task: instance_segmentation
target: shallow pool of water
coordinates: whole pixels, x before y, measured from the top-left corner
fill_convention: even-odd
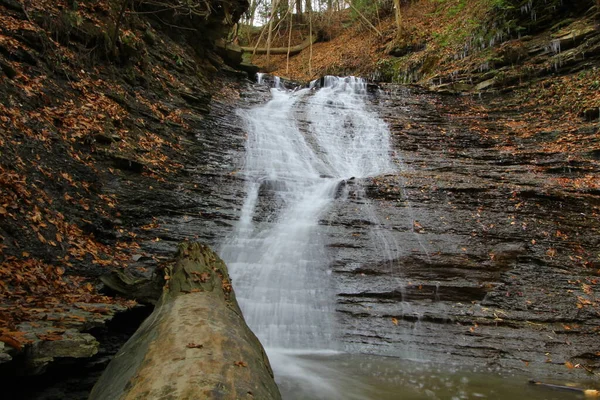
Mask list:
[[[285,400],[388,400],[445,399],[452,400],[475,399],[497,399],[518,400],[522,399],[543,400],[567,400],[584,398],[583,394],[529,384],[530,376],[514,374],[495,374],[484,371],[400,359],[367,355],[354,355],[329,352],[306,354],[272,349],[268,349],[269,358],[273,367],[279,387]],[[590,384],[580,383],[576,387],[590,388]],[[564,386],[567,382],[550,382]]]

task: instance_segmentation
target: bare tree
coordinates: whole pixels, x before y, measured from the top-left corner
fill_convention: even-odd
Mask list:
[[[401,36],[402,26],[402,18],[400,6],[401,6],[401,0],[394,0],[395,16],[396,23],[397,27],[397,36]]]
[[[272,0],[271,8],[271,12],[269,21],[267,41],[267,47],[266,60],[267,66],[269,65],[270,53],[271,44],[272,40],[273,24],[277,10],[277,6],[279,2],[279,0]]]
[[[307,9],[309,21],[309,38],[310,42],[309,53],[309,62],[308,60],[309,75],[312,79],[312,68],[313,46],[313,15],[312,0],[306,0]]]
[[[301,0],[297,0],[295,1],[296,9],[296,14],[297,20],[298,22],[302,22],[302,2]]]
[[[306,0],[305,3],[305,9],[308,14],[311,14],[313,10],[312,7],[312,0]]]
[[[345,0],[348,5],[357,13],[366,24],[366,25],[374,31],[378,36],[382,36],[382,34],[369,20],[369,19],[364,16],[360,11],[352,2],[352,0]],[[396,1],[400,1],[398,0],[393,0]]]
[[[121,5],[119,13],[116,21],[115,24],[112,41],[111,50],[111,54],[115,56],[117,42],[119,38],[119,33],[120,27],[123,21],[123,18],[125,14],[125,12],[129,3],[129,0],[124,0]]]
[[[286,58],[286,74],[289,74],[289,70],[290,52],[291,48],[292,28],[293,18],[291,14],[289,19],[288,26],[288,48]],[[299,3],[302,1],[300,0],[292,0],[292,4],[289,4],[290,10],[290,14],[293,7],[293,2]]]

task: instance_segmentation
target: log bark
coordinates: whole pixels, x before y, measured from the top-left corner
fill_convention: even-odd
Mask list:
[[[300,44],[289,48],[289,52],[290,56],[295,55],[299,53],[317,41],[317,36],[312,36]],[[268,49],[269,48],[258,48],[254,49],[253,47],[241,47],[242,50],[246,52],[253,52],[255,49],[255,54],[266,54]],[[270,54],[284,55],[288,53],[288,47],[281,47],[277,48],[270,48]]]
[[[184,243],[180,245],[175,265],[166,269],[167,284],[154,311],[112,360],[94,387],[90,396],[91,400],[141,399],[281,399],[280,394],[274,380],[269,362],[262,346],[246,324],[236,301],[225,265],[219,257],[206,246],[196,243]]]

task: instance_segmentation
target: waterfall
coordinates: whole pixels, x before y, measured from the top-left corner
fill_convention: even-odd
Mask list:
[[[240,112],[248,135],[243,173],[246,184],[246,194],[239,221],[232,235],[222,246],[221,255],[229,267],[237,297],[247,322],[271,355],[274,350],[313,352],[336,350],[334,310],[335,294],[330,282],[323,228],[319,222],[334,201],[344,180],[380,175],[394,170],[387,126],[376,114],[367,108],[367,84],[359,78],[324,77],[309,88],[287,92],[275,81],[276,87],[271,90],[272,99],[266,104]]]
[[[326,77],[312,83],[309,88],[286,90],[290,83],[261,75],[261,82],[274,88],[255,92],[271,96],[267,103],[238,111],[247,138],[245,156],[239,176],[243,179],[243,200],[234,229],[221,245],[220,255],[228,264],[235,292],[248,324],[265,347],[283,398],[290,400],[381,400],[439,398],[548,398],[546,392],[537,393],[538,387],[522,385],[529,378],[509,371],[499,377],[497,364],[484,365],[484,358],[471,362],[473,343],[492,336],[494,332],[473,333],[471,327],[449,323],[465,315],[483,315],[479,304],[462,305],[446,298],[454,287],[462,295],[461,277],[449,275],[434,252],[436,236],[422,234],[419,220],[434,221],[426,207],[412,207],[410,199],[419,182],[403,187],[403,176],[412,177],[411,167],[391,151],[389,127],[372,110],[376,108],[386,113],[411,112],[410,107],[387,109],[385,93],[372,100],[362,79]],[[423,276],[430,283],[416,299],[408,298]],[[400,196],[384,197],[389,189],[402,191]],[[447,323],[432,323],[433,318],[447,319]],[[441,283],[434,281],[439,266]],[[531,347],[535,345],[537,336],[529,337]],[[438,239],[452,245],[450,239]]]

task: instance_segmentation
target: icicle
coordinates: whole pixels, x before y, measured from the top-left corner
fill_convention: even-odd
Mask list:
[[[556,40],[552,40],[550,44],[550,49],[552,50],[553,54],[559,54],[561,51],[561,43],[559,39],[554,39]]]

